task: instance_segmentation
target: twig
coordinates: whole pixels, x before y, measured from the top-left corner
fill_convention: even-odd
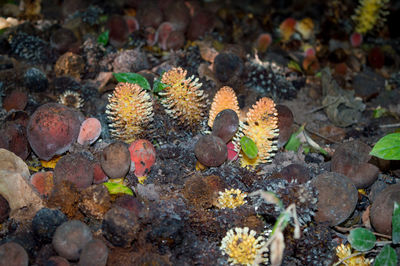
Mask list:
[[[305,130],[312,134],[313,134],[332,143],[339,144],[340,142],[335,141],[318,133],[313,131],[306,128],[305,129]]]
[[[392,239],[392,236],[387,235],[375,232],[372,232],[374,235],[382,237],[389,239]]]
[[[339,231],[342,232],[348,232],[352,230],[353,229],[355,228],[349,228],[337,226],[334,227],[334,228]]]
[[[392,244],[392,241],[376,241],[375,244],[377,246],[385,246],[387,244]]]
[[[334,228],[339,231],[342,232],[348,232],[354,229],[354,227],[352,227],[348,228],[336,226]],[[392,239],[392,237],[388,235],[383,234],[375,232],[372,232],[374,235],[382,237],[389,239]],[[359,228],[357,227],[355,227],[355,228]]]
[[[378,127],[383,128],[389,128],[400,127],[400,123],[396,123],[394,124],[381,125]]]
[[[310,114],[316,112],[325,108],[336,103],[338,100],[339,102],[339,96],[337,99],[330,103],[317,107],[316,107],[305,113],[306,114]]]

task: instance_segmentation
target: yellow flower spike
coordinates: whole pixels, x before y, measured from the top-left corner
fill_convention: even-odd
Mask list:
[[[250,159],[241,153],[241,163],[243,167],[250,166],[255,166],[261,163],[270,162],[277,148],[277,136],[279,135],[277,111],[275,107],[275,104],[271,98],[263,97],[252,106],[247,114],[245,123],[240,123],[240,133],[235,136],[234,141],[236,151],[240,151],[240,139],[242,136],[246,136],[253,140],[259,150],[256,158]]]
[[[196,163],[195,167],[196,171],[202,171],[208,168],[206,167],[208,166],[206,166],[202,164],[198,161],[196,161]]]
[[[200,88],[202,84],[198,82],[198,78],[192,77],[186,78],[187,71],[181,68],[173,68],[162,75],[161,82],[168,86],[158,94],[163,96],[161,102],[169,116],[178,121],[179,124],[191,127],[197,126],[203,119],[206,106],[206,99],[207,95]]]
[[[47,168],[49,168],[54,169],[57,163],[62,157],[61,154],[60,156],[56,156],[52,158],[52,159],[48,161],[40,160],[42,167]]]
[[[372,261],[373,260],[367,259],[361,254],[362,255],[355,256],[347,259],[342,262],[342,265],[351,266],[367,266],[371,265]],[[352,255],[352,253],[350,244],[346,245],[342,244],[336,247],[336,254],[340,261],[341,260],[342,260]]]
[[[213,99],[210,110],[209,115],[208,126],[212,128],[214,120],[218,113],[226,109],[231,109],[237,113],[239,118],[240,112],[237,97],[234,91],[231,87],[225,86],[224,86],[217,92]]]
[[[385,17],[388,13],[388,11],[384,10],[384,6],[390,1],[388,0],[360,0],[359,5],[356,10],[354,15],[351,17],[356,24],[355,31],[361,34],[365,34],[376,26],[381,26],[385,21],[384,15]]]
[[[306,40],[310,39],[313,33],[314,29],[314,24],[311,18],[307,17],[298,22],[297,22],[295,27],[297,31],[301,34],[303,39]]]
[[[136,178],[138,178],[138,182],[143,185],[146,180],[147,180],[147,176],[143,176],[139,177]]]
[[[229,255],[228,262],[231,264],[252,265],[256,258],[257,257],[262,257],[261,262],[267,264],[269,259],[265,257],[261,254],[261,249],[265,244],[264,238],[260,235],[257,239],[255,230],[249,230],[248,226],[243,228],[237,228],[229,230],[224,238],[222,239],[220,248],[223,254]]]
[[[107,116],[110,121],[110,132],[112,136],[125,142],[130,143],[139,138],[144,132],[144,131],[150,127],[153,120],[153,108],[151,96],[137,84],[119,82],[116,87],[113,94],[109,96],[109,103],[106,108],[106,112]]]
[[[230,208],[232,209],[242,205],[248,202],[244,199],[247,197],[247,193],[240,191],[242,190],[236,189],[225,189],[225,191],[223,192],[219,192],[218,203],[219,207],[222,209],[226,208]]]

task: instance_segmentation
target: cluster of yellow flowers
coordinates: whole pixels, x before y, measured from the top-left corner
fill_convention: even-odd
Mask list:
[[[235,208],[244,204],[247,202],[245,199],[247,197],[247,193],[240,191],[242,190],[236,189],[225,189],[225,191],[223,192],[219,192],[218,203],[221,209],[226,208]]]
[[[268,258],[263,256],[262,249],[265,245],[265,241],[264,237],[260,236],[256,238],[256,232],[253,230],[249,230],[248,226],[243,228],[237,228],[229,230],[224,238],[222,239],[220,248],[223,254],[229,255],[228,262],[234,264],[251,265],[255,262],[256,258],[261,258],[261,262],[267,264],[268,262]]]

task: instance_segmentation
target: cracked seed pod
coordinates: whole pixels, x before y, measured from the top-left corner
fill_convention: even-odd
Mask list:
[[[200,88],[202,84],[198,83],[198,79],[193,76],[186,78],[187,71],[179,67],[180,68],[174,68],[164,73],[160,81],[168,86],[163,91],[159,93],[163,98],[161,102],[165,108],[167,114],[174,119],[178,121],[178,123],[185,126],[194,127],[200,124],[204,116],[206,105],[206,99],[207,95]]]
[[[76,109],[80,109],[83,106],[84,102],[79,93],[69,90],[68,90],[61,94],[58,99],[58,103],[62,104],[69,107]]]
[[[110,131],[112,136],[125,142],[130,143],[142,136],[145,130],[149,128],[153,120],[153,108],[151,96],[137,84],[125,83],[119,82],[116,87],[113,94],[109,96],[109,103],[106,108],[106,114],[110,122]]]
[[[241,163],[243,167],[250,166],[255,166],[261,163],[265,163],[270,162],[277,148],[277,136],[279,135],[277,111],[273,100],[264,96],[252,106],[246,116],[245,122],[240,124],[239,133],[235,135],[234,142],[236,151],[240,151],[240,139],[242,136],[246,136],[253,140],[258,149],[258,154],[254,159],[250,159],[245,155],[241,153]]]
[[[234,91],[231,87],[227,86],[224,86],[217,92],[213,99],[210,110],[209,115],[208,126],[212,128],[214,120],[218,113],[226,109],[231,109],[237,113],[238,117],[240,117],[239,108],[237,97]]]

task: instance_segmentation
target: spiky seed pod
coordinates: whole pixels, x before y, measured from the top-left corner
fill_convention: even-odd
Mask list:
[[[256,158],[250,159],[243,154],[241,158],[242,166],[255,166],[261,163],[271,162],[271,159],[274,155],[274,153],[277,149],[277,137],[279,133],[277,111],[275,107],[275,104],[271,98],[263,97],[251,107],[247,114],[245,123],[241,123],[239,130],[240,133],[235,136],[234,141],[235,147],[238,152],[240,149],[240,138],[245,135],[254,141],[258,149],[258,153]]]
[[[231,109],[237,113],[238,117],[240,116],[239,106],[236,94],[232,88],[228,86],[224,86],[216,93],[213,99],[210,110],[209,115],[208,126],[212,128],[214,120],[218,113],[226,109]]]
[[[203,119],[206,106],[206,99],[207,95],[200,88],[202,84],[198,83],[198,79],[193,76],[186,78],[187,71],[179,67],[178,68],[174,68],[164,73],[160,81],[168,86],[163,91],[159,93],[163,97],[161,102],[165,108],[168,115],[179,122],[178,123],[185,126],[194,127],[198,125]]]
[[[229,257],[228,262],[232,264],[251,265],[256,261],[254,260],[261,258],[261,263],[268,263],[268,259],[261,254],[263,246],[265,246],[265,242],[264,237],[260,236],[256,238],[256,232],[253,230],[249,230],[248,226],[243,228],[237,228],[229,230],[226,235],[222,240],[220,249],[221,249],[223,254],[227,254]]]
[[[153,106],[151,96],[137,84],[119,82],[117,85],[112,95],[109,96],[109,103],[106,108],[106,114],[110,122],[110,131],[112,136],[128,143],[131,143],[142,135],[146,129],[150,127],[153,120],[154,113],[153,112]]]
[[[389,0],[360,0],[359,5],[356,10],[352,18],[356,24],[355,31],[361,34],[365,34],[376,26],[381,26],[385,21],[385,16],[389,13],[384,8],[387,3],[389,3]]]
[[[11,53],[21,58],[29,61],[35,63],[40,64],[53,61],[54,59],[54,51],[47,42],[35,36],[29,35],[19,31],[16,35],[10,36],[11,40],[10,41]]]
[[[58,99],[58,103],[59,103],[72,108],[79,109],[83,106],[83,100],[78,92],[70,91],[72,90],[68,90],[61,94]]]
[[[256,54],[254,59],[249,59],[248,70],[248,74],[246,82],[246,86],[252,88],[261,93],[261,95],[270,97],[274,99],[282,98],[283,99],[291,99],[296,97],[297,91],[296,87],[294,86],[294,82],[300,82],[299,78],[294,75],[294,72],[290,72],[287,68],[280,66],[274,62],[265,61],[265,62],[260,60],[257,54]]]
[[[224,192],[219,192],[218,203],[219,207],[222,209],[226,208],[230,208],[232,209],[242,205],[248,202],[244,199],[247,197],[247,193],[241,191],[241,190],[231,188],[233,189],[228,190],[226,188]]]

